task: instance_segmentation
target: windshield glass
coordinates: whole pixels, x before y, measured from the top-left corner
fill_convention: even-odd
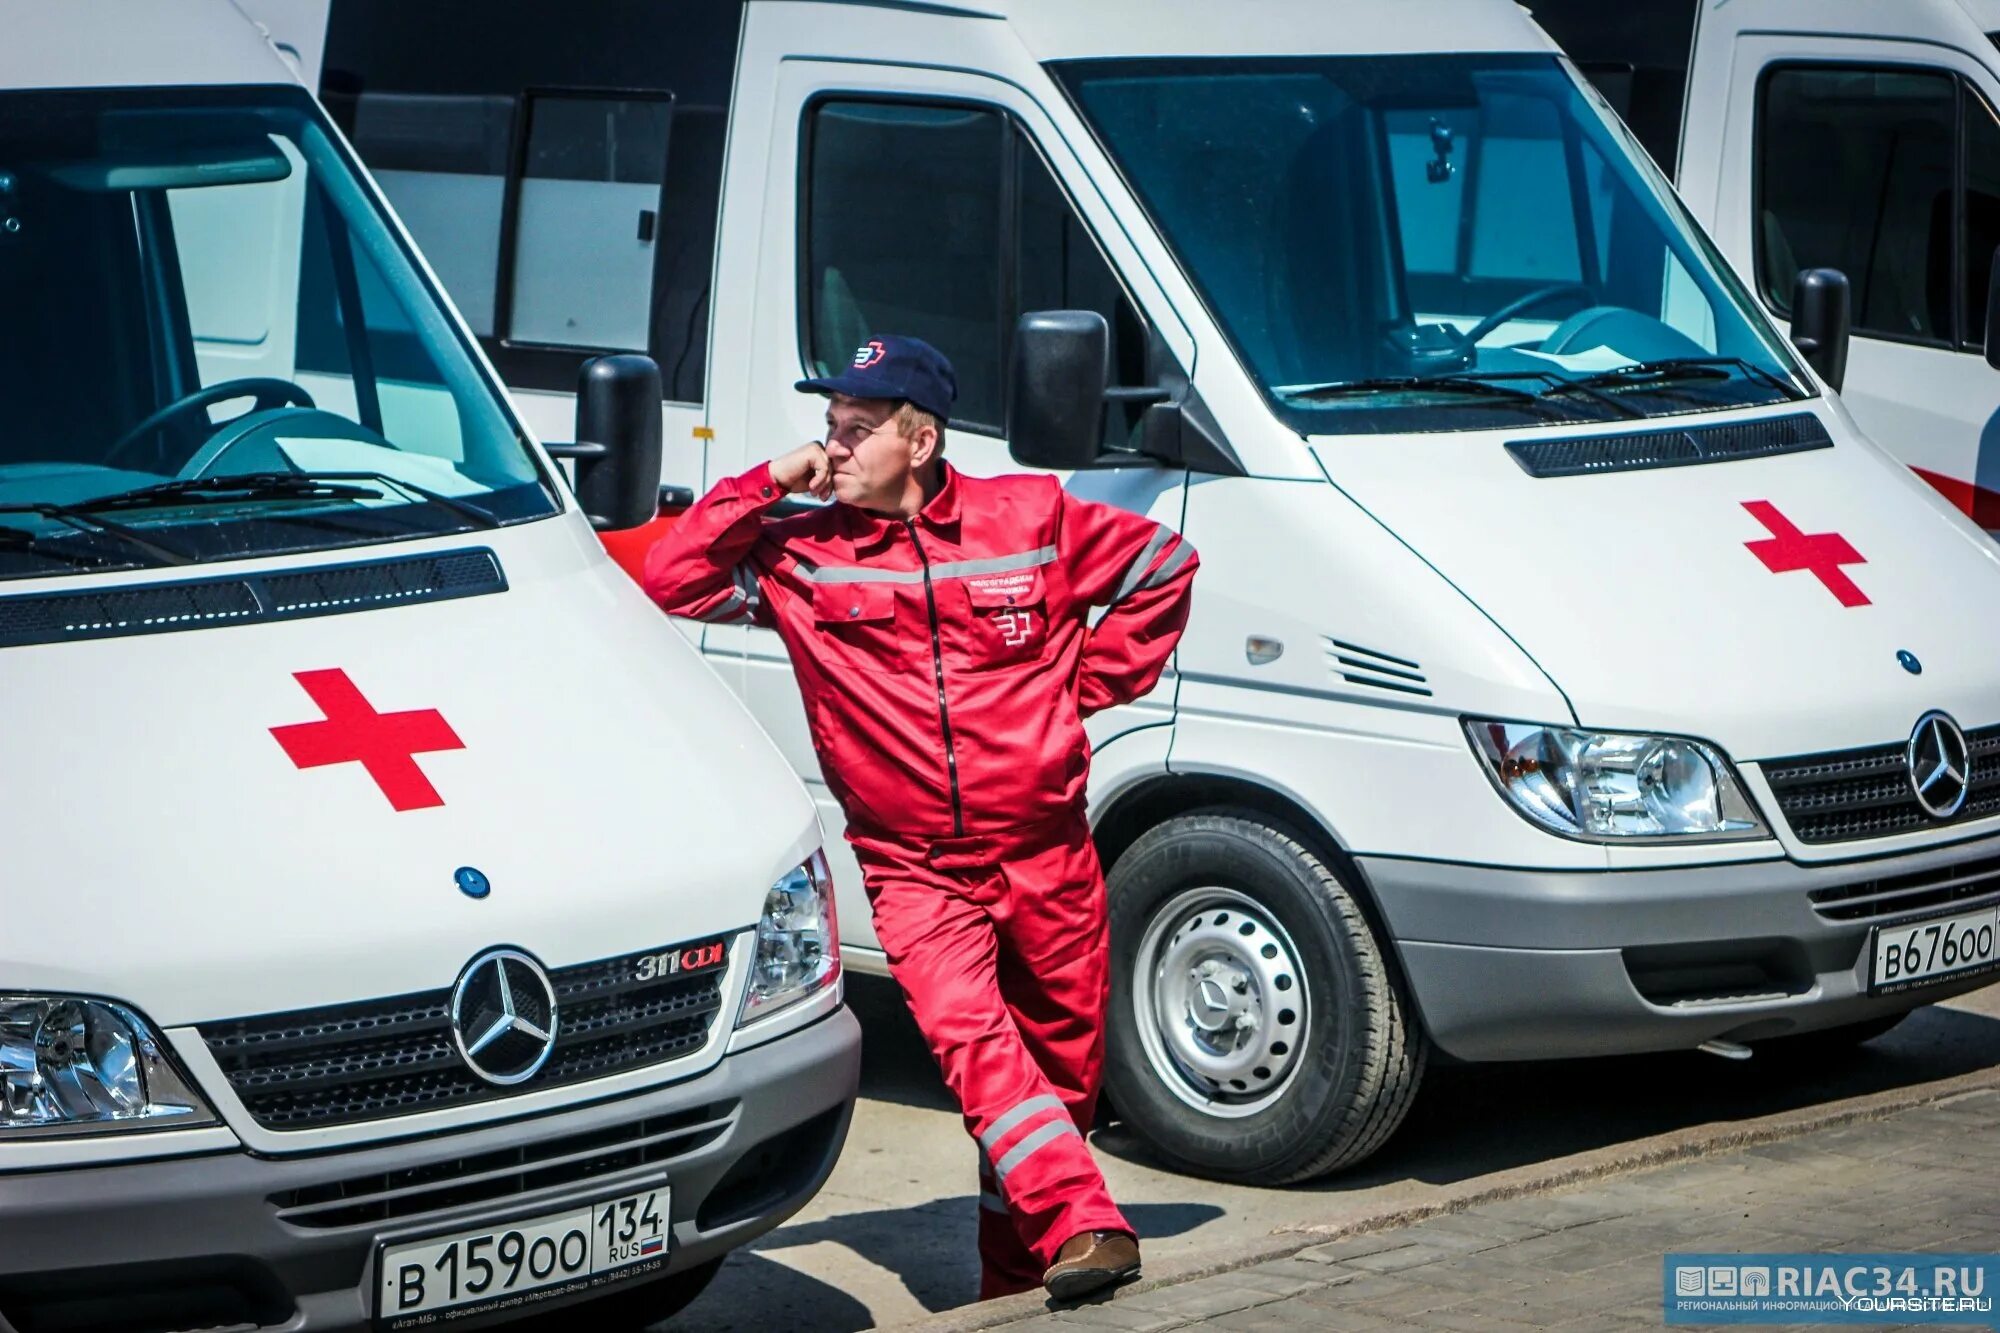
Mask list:
[[[1452,430],[1573,420],[1620,420],[1781,401],[1807,394],[1787,352],[1746,312],[1743,293],[1617,120],[1550,55],[1430,55],[1064,62],[1053,66],[1281,417],[1302,434]]]
[[[448,319],[436,293],[374,205],[302,89],[0,93],[0,313],[8,332],[0,362],[0,579],[179,563],[370,543],[485,528],[557,512],[556,493],[531,457],[505,404]]]

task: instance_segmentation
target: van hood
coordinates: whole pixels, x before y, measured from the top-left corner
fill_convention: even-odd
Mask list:
[[[1505,447],[1506,440],[1609,435],[1605,429],[1432,435],[1312,442],[1325,473],[1508,632],[1564,692],[1582,726],[1698,736],[1747,761],[1902,741],[1925,711],[1943,708],[1967,728],[2000,722],[2000,547],[1822,402],[1813,408],[1835,445],[1763,458],[1566,477],[1532,477]],[[1699,418],[1701,425],[1787,414],[1764,412]],[[1635,432],[1697,422],[1634,423]],[[1921,674],[1900,663],[1899,654],[1913,655]]]
[[[8,776],[0,819],[6,849],[0,990],[69,991],[121,999],[163,1027],[448,987],[475,953],[500,944],[522,948],[551,968],[733,933],[755,923],[769,885],[817,845],[814,811],[795,777],[716,675],[571,517],[445,540],[200,569],[202,579],[485,547],[497,557],[508,583],[503,592],[294,620],[0,649],[0,767]],[[454,879],[463,866],[481,872],[491,892],[474,899]],[[83,590],[75,580],[39,582],[35,592]],[[366,750],[371,761],[308,762]]]

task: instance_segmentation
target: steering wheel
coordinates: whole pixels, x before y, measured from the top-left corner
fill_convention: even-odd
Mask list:
[[[1510,320],[1530,309],[1564,296],[1581,296],[1587,303],[1595,299],[1590,289],[1578,283],[1557,283],[1535,289],[1493,311],[1456,338],[1461,349],[1470,350],[1482,339]]]
[[[304,388],[291,381],[272,377],[253,377],[226,381],[202,387],[154,411],[124,433],[107,451],[104,461],[107,466],[116,465],[119,459],[157,430],[183,416],[205,411],[213,404],[247,396],[253,400],[251,408],[241,415],[291,405],[307,408],[315,407],[315,401]]]

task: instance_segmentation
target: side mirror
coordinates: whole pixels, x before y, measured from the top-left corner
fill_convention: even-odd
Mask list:
[[[656,517],[661,492],[662,440],[661,416],[662,382],[658,365],[650,358],[636,353],[599,356],[585,363],[579,373],[576,410],[576,443],[545,446],[552,456],[576,460],[575,492],[594,529],[613,530],[641,526]]]
[[[1034,467],[1072,470],[1092,466],[1100,451],[1108,374],[1109,329],[1104,317],[1095,311],[1063,310],[1023,313],[1016,324],[1006,398],[1006,430],[1011,455],[1017,462]]]
[[[1843,384],[1850,334],[1850,287],[1847,277],[1839,270],[1827,268],[1801,270],[1793,290],[1791,339],[1797,349],[1831,388],[1838,391]]]
[[[1986,299],[1986,315],[1984,349],[1985,359],[1989,365],[2000,370],[2000,332],[1996,332],[1996,324],[2000,322],[2000,248],[1997,248],[1993,257],[1994,266],[1991,272]]]

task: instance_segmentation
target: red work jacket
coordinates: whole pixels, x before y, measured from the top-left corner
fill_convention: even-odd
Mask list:
[[[946,466],[943,487],[914,519],[900,520],[839,503],[777,521],[765,516],[785,496],[764,465],[712,488],[647,555],[643,583],[668,613],[716,623],[752,623],[776,630],[789,651],[823,773],[856,834],[920,839],[998,833],[1082,808],[1089,753],[1081,718],[1144,694],[1154,686],[1186,621],[1196,553],[1179,535],[1143,516],[1071,497],[1049,476],[968,477]],[[1109,608],[1093,627],[1087,618],[1093,607]]]

